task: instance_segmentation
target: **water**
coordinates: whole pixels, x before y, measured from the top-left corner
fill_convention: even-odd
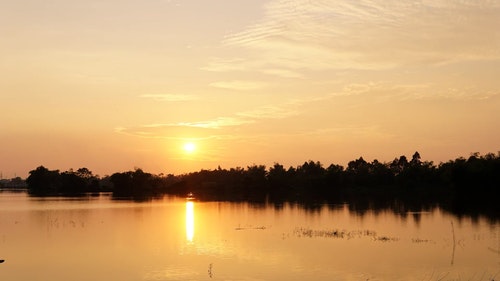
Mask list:
[[[145,202],[117,201],[106,195],[81,198],[32,198],[23,193],[1,192],[0,197],[0,259],[6,259],[0,266],[0,281],[39,280],[253,280],[496,280],[500,280],[500,224],[483,219],[457,218],[438,209],[429,212],[398,214],[381,210],[368,210],[362,214],[351,212],[347,205],[325,205],[312,210],[295,205],[285,204],[279,207],[244,203],[185,201],[185,199],[166,198]]]

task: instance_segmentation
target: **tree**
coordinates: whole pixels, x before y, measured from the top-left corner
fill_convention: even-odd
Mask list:
[[[268,173],[267,176],[268,179],[271,184],[280,184],[286,181],[287,176],[287,172],[283,165],[282,165],[278,163],[274,163],[274,165],[270,168]]]
[[[87,168],[83,167],[84,168],[79,168],[75,173],[77,176],[88,181],[92,179],[96,178],[91,171]]]
[[[87,184],[85,179],[81,177],[76,173],[72,170],[68,171],[67,171],[60,174],[61,188],[61,192],[69,194],[76,194],[83,193],[87,191]]]
[[[243,182],[245,186],[243,193],[246,198],[250,198],[253,200],[261,200],[266,197],[267,189],[267,180],[266,176],[267,176],[266,166],[262,165],[254,165],[248,166],[244,174]]]
[[[390,168],[387,164],[382,163],[375,159],[370,165],[370,175],[371,181],[374,185],[385,186],[392,184],[394,179],[394,175]]]
[[[35,169],[29,172],[29,175],[26,181],[30,193],[38,195],[53,194],[59,192],[61,186],[60,175],[59,170],[55,170],[51,171],[43,166],[40,166]]]
[[[269,171],[267,175],[267,179],[269,184],[270,192],[270,196],[273,201],[283,200],[288,197],[290,189],[290,184],[291,178],[284,166],[280,164],[276,163],[271,167],[270,167]]]
[[[349,162],[346,171],[346,173],[349,179],[350,184],[355,185],[369,185],[369,176],[370,166],[361,156],[360,158]]]
[[[410,165],[413,166],[420,166],[421,162],[421,158],[419,152],[417,151],[413,154],[412,159],[410,162]]]
[[[342,184],[344,169],[344,167],[340,165],[336,165],[332,164],[326,168],[326,179],[329,186],[338,186]]]
[[[146,173],[141,169],[138,168],[133,171],[130,171],[122,173],[116,173],[110,176],[110,180],[113,184],[113,191],[115,195],[122,196],[132,196],[150,194],[155,191],[155,189],[157,186],[155,178],[150,173]]]

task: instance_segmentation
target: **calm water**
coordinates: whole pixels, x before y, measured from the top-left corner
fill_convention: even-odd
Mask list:
[[[0,281],[37,280],[63,281],[72,280],[485,280],[500,279],[500,224],[481,220],[458,219],[437,209],[431,212],[396,215],[388,211],[368,211],[361,215],[350,212],[347,205],[324,206],[312,212],[295,205],[284,205],[279,208],[238,203],[200,202],[169,198],[148,202],[115,201],[104,195],[88,198],[32,198],[23,193],[11,193],[1,192],[0,197],[0,259],[6,259],[0,266]]]

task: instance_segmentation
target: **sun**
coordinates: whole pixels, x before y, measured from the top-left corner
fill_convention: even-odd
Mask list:
[[[183,150],[187,153],[192,153],[196,150],[196,146],[195,144],[191,142],[188,142],[183,145]]]

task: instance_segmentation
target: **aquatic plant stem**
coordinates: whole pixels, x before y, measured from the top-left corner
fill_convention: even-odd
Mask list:
[[[452,254],[451,265],[455,264],[454,263],[455,250],[456,246],[456,241],[454,229],[453,221],[451,221],[452,234],[453,238],[453,247]]]

